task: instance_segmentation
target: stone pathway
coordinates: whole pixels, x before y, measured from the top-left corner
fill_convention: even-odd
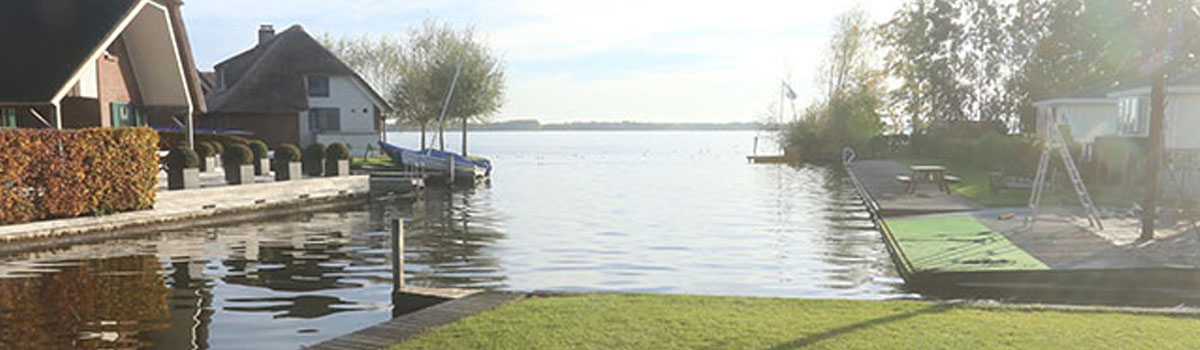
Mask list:
[[[351,199],[365,196],[369,189],[368,175],[330,178],[317,178],[288,182],[275,182],[236,186],[225,186],[179,191],[159,191],[155,207],[150,210],[120,213],[109,215],[52,220],[20,224],[0,226],[0,252],[22,248],[15,244],[69,238],[95,233],[115,235],[117,231],[137,228],[162,230],[214,223],[204,220],[209,218],[232,215],[246,217],[253,216],[257,212],[288,207],[292,209],[307,209],[312,204]]]

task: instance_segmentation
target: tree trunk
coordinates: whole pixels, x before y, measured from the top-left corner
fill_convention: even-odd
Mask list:
[[[462,144],[461,155],[466,158],[468,154],[467,151],[467,120],[465,117],[462,122],[462,141],[461,139]]]
[[[426,148],[426,123],[421,123],[420,127],[421,131],[421,134],[420,149],[423,150]]]
[[[1165,52],[1166,43],[1169,30],[1167,26],[1167,7],[1165,2],[1153,1],[1155,7],[1153,16],[1156,20],[1156,27],[1153,35],[1155,54],[1161,54],[1164,59],[1160,66],[1154,70],[1151,85],[1151,111],[1149,126],[1149,141],[1147,159],[1147,177],[1143,207],[1141,232],[1139,240],[1153,240],[1158,206],[1158,191],[1163,149],[1162,130],[1165,111],[1165,78],[1166,68],[1168,64]]]

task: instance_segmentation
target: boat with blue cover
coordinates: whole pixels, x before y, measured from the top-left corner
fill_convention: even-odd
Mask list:
[[[492,168],[490,161],[483,159],[465,157],[455,153],[431,149],[415,150],[402,147],[380,141],[380,147],[394,161],[405,167],[410,167],[416,170],[443,176],[450,174],[451,164],[453,164],[455,176],[465,178],[466,174],[477,179],[485,178],[490,175]]]

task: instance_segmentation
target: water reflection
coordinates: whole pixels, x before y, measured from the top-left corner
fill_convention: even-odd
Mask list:
[[[432,298],[394,296],[392,292],[389,221],[406,217],[406,273],[410,285],[440,287],[504,288],[505,278],[489,248],[504,237],[492,221],[476,217],[471,205],[479,198],[475,188],[457,190],[432,189],[421,199],[373,203],[356,210],[302,214],[249,224],[161,233],[140,238],[25,253],[0,261],[0,349],[47,348],[201,349],[235,347],[297,348],[433,304]],[[278,324],[268,320],[295,320]]]
[[[244,224],[160,233],[143,237],[31,252],[0,258],[0,349],[41,348],[217,349],[293,349],[366,327],[430,303],[419,298],[396,298],[392,292],[390,221],[405,217],[407,284],[425,287],[495,288],[523,290],[606,290],[632,292],[860,298],[886,298],[904,295],[881,241],[848,187],[843,173],[817,166],[746,165],[739,144],[751,140],[752,133],[481,133],[476,144],[502,168],[489,185],[451,190],[431,185],[420,199],[397,199],[339,211],[310,213]]]

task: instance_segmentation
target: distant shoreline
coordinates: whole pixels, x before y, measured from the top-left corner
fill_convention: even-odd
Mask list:
[[[578,122],[542,124],[535,120],[516,120],[482,124],[468,124],[468,131],[750,131],[759,130],[760,124],[752,122],[708,123],[657,123],[635,122]],[[418,131],[413,127],[406,126],[400,129],[388,128],[390,132]],[[460,126],[452,125],[448,130],[460,130]]]

